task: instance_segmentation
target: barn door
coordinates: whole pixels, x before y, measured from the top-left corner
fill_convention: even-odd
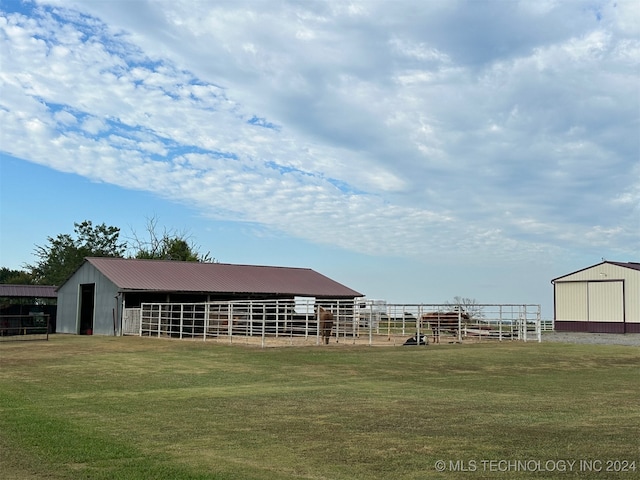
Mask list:
[[[556,294],[556,320],[561,321],[588,321],[588,297],[587,284],[583,282],[563,282],[555,284]]]
[[[95,284],[80,284],[79,325],[79,334],[84,335],[89,335],[93,334],[94,322],[95,292]]]
[[[590,322],[624,322],[624,312],[623,281],[607,281],[605,282],[588,282],[588,309]]]

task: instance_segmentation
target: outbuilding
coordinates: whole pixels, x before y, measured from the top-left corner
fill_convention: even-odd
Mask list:
[[[640,262],[623,262],[603,261],[603,262],[551,280],[554,287],[554,309],[555,331],[561,331],[604,333],[640,333]]]
[[[116,335],[122,334],[123,310],[138,307],[143,303],[166,303],[277,299],[298,296],[315,297],[319,299],[353,299],[364,295],[311,269],[303,268],[155,260],[146,260],[100,257],[87,258],[78,270],[58,288],[57,333]]]
[[[17,334],[27,332],[34,327],[41,327],[43,323],[51,332],[55,331],[56,325],[56,303],[57,295],[55,286],[41,285],[0,284],[0,335]]]

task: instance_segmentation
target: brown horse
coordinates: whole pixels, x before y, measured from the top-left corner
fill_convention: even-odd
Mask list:
[[[458,336],[461,324],[469,320],[471,316],[465,312],[450,311],[448,312],[430,312],[422,314],[420,318],[420,324],[423,329],[427,324],[431,329],[434,343],[440,343],[440,338],[441,334],[449,334],[453,336]]]
[[[333,314],[322,307],[318,307],[319,324],[320,330],[324,344],[329,344],[329,340],[332,333],[334,318]]]

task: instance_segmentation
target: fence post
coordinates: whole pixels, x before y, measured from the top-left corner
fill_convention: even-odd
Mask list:
[[[261,337],[261,348],[264,348],[265,346],[266,324],[266,306],[263,302],[262,328]]]
[[[373,306],[371,309],[371,316],[369,322],[368,328],[369,338],[369,346],[372,346],[373,336],[373,316],[372,318],[373,312]],[[358,329],[360,323],[358,318]],[[377,326],[379,325],[380,321],[377,321]],[[389,325],[389,322],[387,318],[387,322]],[[354,337],[354,343],[355,341],[355,335]]]
[[[204,313],[203,326],[203,341],[205,341],[207,336],[207,334],[209,327],[209,320],[210,304],[207,302],[205,305]]]

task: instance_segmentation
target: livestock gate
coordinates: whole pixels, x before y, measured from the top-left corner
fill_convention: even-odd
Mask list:
[[[429,343],[463,343],[493,341],[541,341],[540,305],[496,304],[471,305],[465,309],[443,304],[381,304],[362,299],[317,299],[304,296],[291,299],[231,301],[198,303],[143,303],[139,309],[126,309],[122,333],[151,337],[191,339],[262,346],[315,345],[323,344],[323,331],[322,310],[332,313],[330,344],[403,345],[411,338],[427,338]]]

